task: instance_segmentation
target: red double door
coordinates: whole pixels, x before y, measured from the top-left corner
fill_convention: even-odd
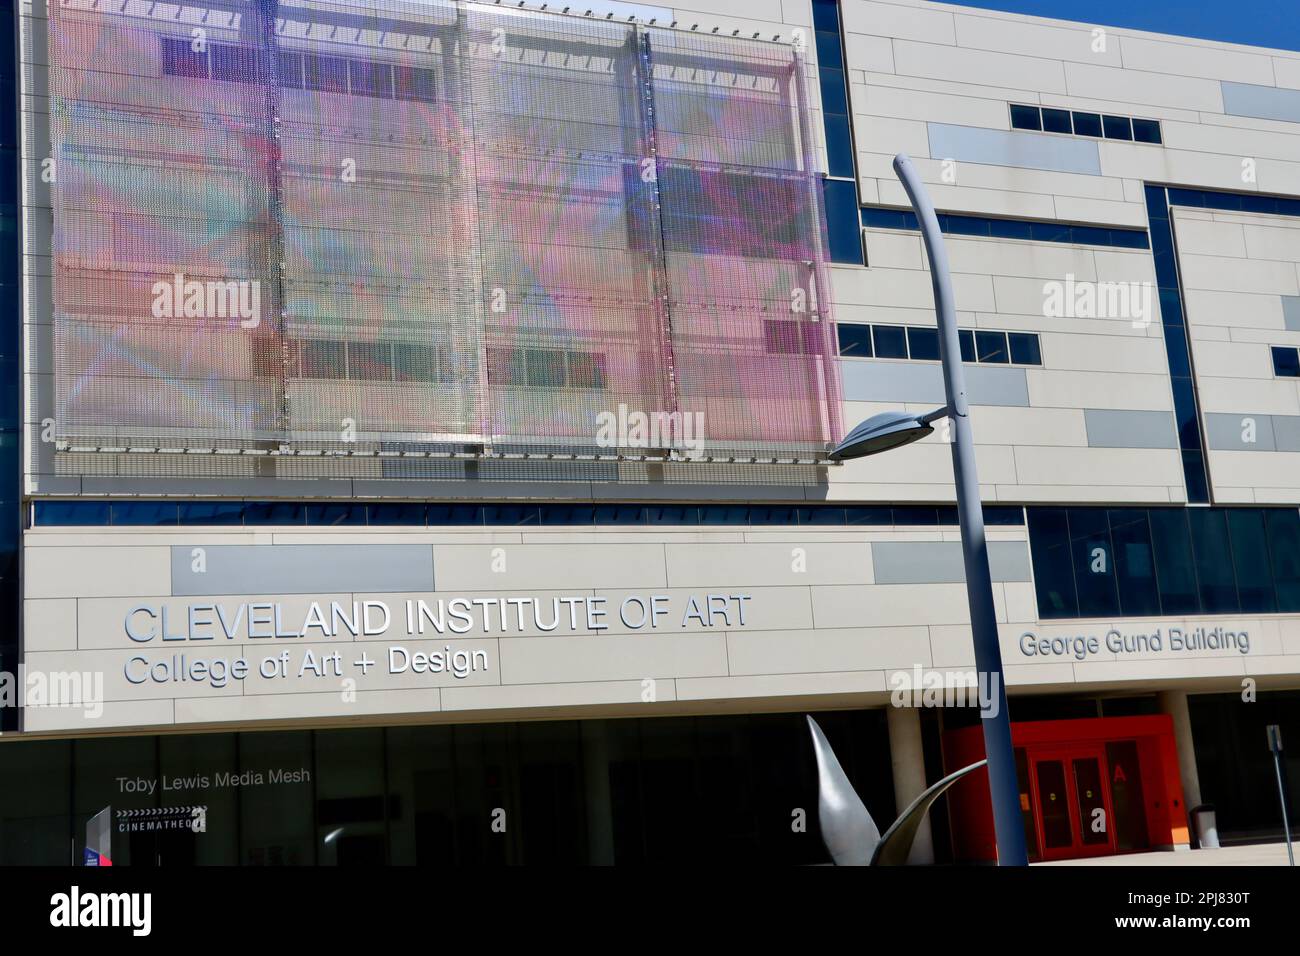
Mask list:
[[[1027,750],[1029,792],[1026,824],[1031,816],[1037,842],[1038,858],[1047,860],[1116,853],[1113,797],[1105,748],[1099,744],[1080,744],[1066,747],[1034,747]]]

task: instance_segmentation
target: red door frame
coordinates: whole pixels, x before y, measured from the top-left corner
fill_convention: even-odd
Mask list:
[[[1104,752],[1106,743],[1129,741],[1136,742],[1149,849],[1170,849],[1190,842],[1171,716],[1158,714],[1130,717],[1076,719],[1011,723],[1013,745],[1027,757],[1041,748],[1071,748],[1094,744]],[[997,859],[991,805],[989,801],[987,772],[979,769],[952,787],[947,798],[954,854],[957,861],[986,862]],[[945,772],[951,773],[984,757],[982,728],[976,724],[943,732],[942,741]],[[1103,763],[1109,822],[1114,822],[1109,761]],[[1032,807],[1037,796],[1033,790],[1025,795]]]

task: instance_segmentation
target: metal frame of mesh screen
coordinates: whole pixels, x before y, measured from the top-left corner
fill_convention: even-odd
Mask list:
[[[152,450],[161,456],[215,449],[247,455],[430,455],[813,461],[840,435],[840,407],[822,205],[810,138],[803,60],[785,45],[444,0],[369,3],[230,0],[178,5],[59,0],[50,4],[50,119],[54,158],[54,359],[58,448],[75,452]]]

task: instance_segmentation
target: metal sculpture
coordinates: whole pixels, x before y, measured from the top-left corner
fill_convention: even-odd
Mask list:
[[[931,805],[951,786],[969,773],[986,765],[986,759],[976,762],[945,777],[927,789],[905,809],[883,835],[845,774],[823,732],[811,716],[807,716],[818,769],[818,815],[823,841],[836,866],[886,866],[906,864],[917,831]]]

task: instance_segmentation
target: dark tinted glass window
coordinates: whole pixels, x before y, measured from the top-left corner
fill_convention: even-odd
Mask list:
[[[1132,119],[1133,136],[1135,141],[1145,143],[1158,144],[1162,143],[1161,128],[1159,122],[1154,120],[1138,119]]]
[[[1160,585],[1160,605],[1165,614],[1187,614],[1201,606],[1196,591],[1196,564],[1192,560],[1192,539],[1187,528],[1187,512],[1180,509],[1155,509],[1148,513],[1151,520],[1152,543],[1156,556],[1156,579]]]
[[[619,504],[615,505],[600,505],[595,507],[593,513],[594,523],[604,525],[631,525],[644,524],[646,520],[646,510],[644,506],[629,504]]]
[[[36,503],[36,524],[46,526],[109,525],[110,506],[103,502],[81,501],[50,501]]]
[[[1242,612],[1273,612],[1277,610],[1274,592],[1263,512],[1256,509],[1230,509],[1226,512],[1239,600]]]
[[[907,358],[907,347],[905,329],[900,326],[885,326],[877,325],[872,327],[874,336],[874,352],[877,358]]]
[[[826,217],[830,257],[834,262],[857,264],[863,264],[863,254],[860,217],[856,185],[853,181],[823,179],[824,204]]]
[[[564,387],[566,380],[566,365],[564,353],[558,350],[548,349],[531,349],[526,351],[527,383],[534,387],[555,388]]]
[[[305,509],[306,524],[328,526],[353,526],[366,524],[366,505],[351,503],[340,503],[336,504],[308,504]]]
[[[475,505],[461,504],[431,504],[427,506],[425,519],[428,527],[451,526],[476,526],[484,523],[484,513],[487,509]]]
[[[1161,613],[1147,513],[1139,509],[1110,511],[1109,516],[1117,582],[1122,613],[1132,616],[1151,616]]]
[[[940,358],[938,333],[937,329],[914,327],[908,327],[907,332],[910,358],[914,360],[936,360]]]
[[[594,507],[586,505],[551,505],[541,507],[541,523],[547,525],[591,525],[594,521]]]
[[[1233,613],[1239,610],[1232,563],[1232,554],[1225,513],[1219,510],[1199,508],[1188,510],[1188,514],[1202,610],[1207,613]]]
[[[192,49],[189,40],[163,38],[161,42],[163,73],[168,75],[207,79],[208,75],[208,58],[206,50],[198,53]]]
[[[840,355],[859,357],[868,357],[872,356],[871,333],[871,327],[867,325],[845,324],[837,324],[837,331]]]
[[[1012,127],[1016,129],[1041,130],[1042,126],[1040,112],[1038,107],[1022,105],[1011,105],[1011,117]]]
[[[229,82],[250,83],[261,83],[259,53],[255,48],[228,44],[214,44],[211,48],[211,79]]]
[[[176,525],[178,521],[178,503],[174,501],[170,502],[158,501],[135,501],[131,502],[115,502],[111,504],[112,525],[156,526]]]
[[[183,525],[243,525],[244,502],[184,502],[179,505],[179,523]]]
[[[1103,116],[1103,129],[1106,138],[1126,140],[1131,140],[1133,136],[1129,117]]]
[[[669,506],[652,506],[647,508],[647,520],[649,524],[684,525],[698,524],[700,519],[698,506],[681,506],[671,505]]]
[[[286,88],[302,88],[304,83],[304,71],[302,54],[282,50],[277,55],[277,81],[280,86]]]
[[[1100,114],[1075,112],[1072,114],[1074,131],[1075,135],[1102,137],[1102,123]]]
[[[1066,513],[1063,509],[1029,509],[1028,520],[1032,562],[1040,617],[1046,619],[1074,617],[1078,615],[1078,609]]]
[[[964,362],[976,362],[976,352],[974,334],[972,330],[959,330],[958,334],[961,354],[961,360]]]
[[[846,521],[845,508],[826,506],[816,506],[797,509],[797,517],[800,525],[844,525]]]
[[[1008,333],[1011,362],[1016,364],[1033,365],[1042,365],[1039,337],[1035,333]]]
[[[434,70],[404,66],[393,66],[393,77],[396,99],[432,102],[436,99],[436,86]]]
[[[349,71],[352,94],[378,98],[393,98],[392,69],[390,64],[359,60],[349,60]]]
[[[1068,511],[1072,550],[1080,614],[1086,617],[1119,613],[1113,546],[1110,538],[1107,514],[1103,509],[1079,508]]]
[[[1300,611],[1300,513],[1293,509],[1268,509],[1266,523],[1269,545],[1269,554],[1276,594],[1278,610],[1285,613]]]
[[[336,93],[346,93],[348,88],[347,62],[344,58],[314,54],[304,55],[305,77],[305,85],[307,89]]]
[[[1300,377],[1300,351],[1295,348],[1272,347],[1272,357],[1275,374],[1284,377]]]
[[[839,69],[822,67],[819,72],[820,87],[824,112],[829,114],[848,115],[848,106],[843,71]]]
[[[244,523],[248,525],[300,525],[305,523],[305,508],[303,504],[292,502],[247,502],[244,508]]]
[[[410,526],[425,526],[425,505],[421,503],[387,503],[369,505],[368,520],[369,525]]]
[[[1004,364],[1008,362],[1007,338],[1006,333],[979,330],[974,333],[977,353],[977,362],[986,363]]]
[[[892,524],[892,509],[888,507],[846,507],[845,512],[845,522],[850,525],[868,525],[883,526]]]
[[[1072,132],[1070,112],[1067,110],[1047,108],[1042,108],[1042,129],[1047,132],[1063,133],[1067,134]]]

